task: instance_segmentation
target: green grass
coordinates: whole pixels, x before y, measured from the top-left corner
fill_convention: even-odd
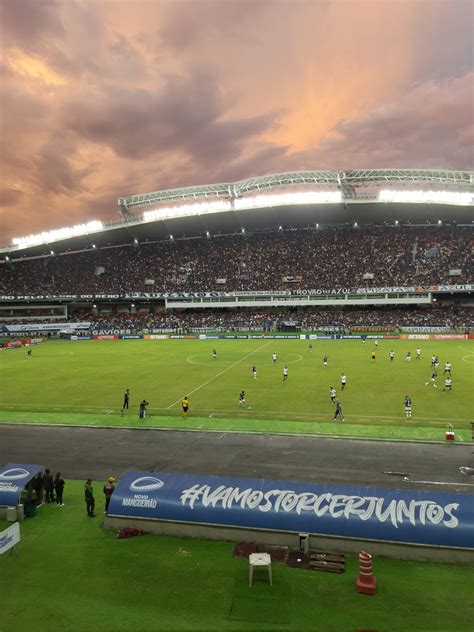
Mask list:
[[[473,407],[474,345],[466,341],[429,341],[381,340],[375,364],[370,363],[373,341],[363,345],[360,340],[313,341],[313,352],[309,353],[307,340],[256,340],[90,341],[54,341],[35,347],[29,360],[24,349],[4,351],[0,355],[0,422],[66,423],[92,425],[138,426],[138,402],[145,397],[149,401],[151,418],[144,424],[161,427],[343,435],[367,437],[427,440],[442,440],[447,423],[452,423],[462,440],[469,441]],[[342,401],[346,423],[332,423],[333,406],[329,399],[329,386],[335,386]],[[425,383],[431,373],[430,359],[433,352],[440,357],[438,388],[426,387]],[[442,392],[442,372],[446,359],[453,364],[453,392]],[[124,389],[131,388],[131,409],[123,418],[119,415]],[[190,396],[190,419],[180,419],[180,400],[185,394]],[[407,393],[413,400],[413,420],[405,421],[403,401]],[[417,345],[422,349],[422,360],[405,364],[404,359],[407,349],[414,355]],[[249,409],[238,409],[238,394],[242,388],[246,391]],[[348,375],[348,387],[340,392],[340,376],[343,371]],[[290,378],[283,384],[282,369],[287,363]],[[391,363],[387,355],[392,347],[396,352],[395,362]],[[251,365],[257,365],[258,379],[252,379]],[[271,353],[278,353],[278,364],[272,365]],[[329,366],[323,369],[322,358],[328,354]],[[211,358],[212,348],[217,348],[217,361]]]
[[[310,630],[369,629],[386,630],[418,629],[441,630],[472,630],[474,569],[470,567],[374,558],[374,570],[378,583],[378,594],[374,597],[356,594],[354,587],[357,571],[356,556],[347,556],[346,574],[338,575],[291,569],[278,562],[273,565],[274,587],[269,587],[264,573],[256,573],[253,588],[247,586],[248,565],[246,559],[232,557],[233,543],[150,536],[118,540],[115,533],[102,528],[102,483],[94,483],[98,518],[87,519],[81,481],[66,481],[63,508],[50,505],[40,508],[37,516],[21,524],[22,540],[18,547],[18,557],[5,555],[0,558],[1,632],[14,632],[62,630],[72,631],[231,630],[305,629]]]

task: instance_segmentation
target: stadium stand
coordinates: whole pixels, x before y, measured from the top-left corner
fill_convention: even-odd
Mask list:
[[[341,287],[345,288],[462,283],[473,283],[473,230],[468,227],[445,226],[437,227],[371,227],[361,228],[343,227],[273,231],[251,234],[143,243],[138,246],[131,244],[24,260],[18,259],[0,267],[0,292],[9,294],[74,293],[118,293],[150,290],[157,292],[268,290]]]

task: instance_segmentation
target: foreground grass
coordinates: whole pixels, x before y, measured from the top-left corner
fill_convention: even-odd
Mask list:
[[[149,536],[117,541],[116,533],[102,529],[102,483],[95,482],[98,518],[87,519],[82,493],[82,481],[67,481],[64,496],[65,507],[43,506],[36,517],[21,524],[22,540],[18,547],[18,557],[5,555],[0,558],[0,592],[2,599],[0,630],[11,632],[63,630],[73,631],[148,630],[283,630],[296,629],[319,630],[359,629],[398,630],[404,629],[471,630],[474,613],[472,597],[474,569],[469,567],[374,558],[374,571],[378,581],[378,595],[371,597],[357,594],[354,589],[357,567],[356,556],[348,556],[346,574],[337,575],[292,569],[276,562],[273,569],[274,585],[270,588],[263,573],[257,574],[253,588],[247,586],[247,559],[232,558],[233,543]]]
[[[219,416],[205,417],[192,416],[184,419],[180,416],[161,415],[148,417],[145,421],[139,420],[135,415],[127,414],[123,417],[117,413],[106,414],[102,413],[43,412],[31,411],[17,412],[0,410],[0,423],[68,425],[74,426],[99,427],[173,429],[213,431],[294,434],[354,437],[365,439],[444,442],[446,425],[441,423],[436,426],[426,427],[415,422],[405,422],[399,425],[384,424],[380,425],[358,423],[350,420],[343,422],[325,422],[310,420],[301,421],[293,420],[265,419],[240,417],[228,418]],[[470,430],[455,427],[456,440],[461,443],[468,443],[472,440]]]

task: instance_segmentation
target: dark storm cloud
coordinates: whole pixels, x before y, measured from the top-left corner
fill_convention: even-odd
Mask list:
[[[2,25],[2,38],[18,46],[24,46],[28,48],[37,44],[40,38],[64,36],[64,29],[60,17],[60,11],[61,3],[54,0],[0,0],[0,17]]]
[[[192,73],[185,76],[167,76],[160,89],[121,90],[119,99],[113,86],[102,86],[79,95],[72,101],[66,101],[61,112],[63,127],[74,131],[81,137],[109,147],[120,156],[135,159],[142,159],[164,151],[179,151],[202,162],[217,161],[238,154],[248,138],[265,131],[275,123],[276,112],[265,115],[242,118],[224,118],[232,103],[221,95],[216,80],[209,72],[193,69]]]
[[[117,196],[300,169],[367,167],[473,168],[474,137],[472,107],[472,4],[471,0],[408,2],[263,1],[65,0],[0,0],[2,42],[0,167],[2,180],[0,228],[3,238],[96,218],[115,218]]]

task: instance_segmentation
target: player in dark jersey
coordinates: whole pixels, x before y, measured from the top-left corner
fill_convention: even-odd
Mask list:
[[[435,388],[437,388],[436,382],[437,374],[436,370],[434,371],[432,371],[430,379],[425,383],[425,386],[429,386],[430,384]]]
[[[338,418],[344,421],[344,418],[342,408],[342,404],[339,399],[336,398],[336,407],[334,416],[334,420],[335,422]]]
[[[245,396],[245,392],[246,391],[242,390],[239,395],[239,406],[241,407],[245,406],[246,400]]]
[[[412,415],[412,412],[411,407],[412,403],[411,398],[407,395],[405,398],[404,405],[405,403],[405,414],[407,419],[411,419]]]
[[[213,349],[212,354],[213,361],[214,360],[218,359],[217,358],[217,353],[215,349]]]
[[[128,389],[127,388],[124,394],[122,410],[129,409],[130,394],[130,390]]]
[[[30,348],[27,352],[27,357],[30,358],[32,357],[32,351]]]
[[[374,363],[376,359],[376,352],[374,351],[372,352],[371,353],[371,362]]]

